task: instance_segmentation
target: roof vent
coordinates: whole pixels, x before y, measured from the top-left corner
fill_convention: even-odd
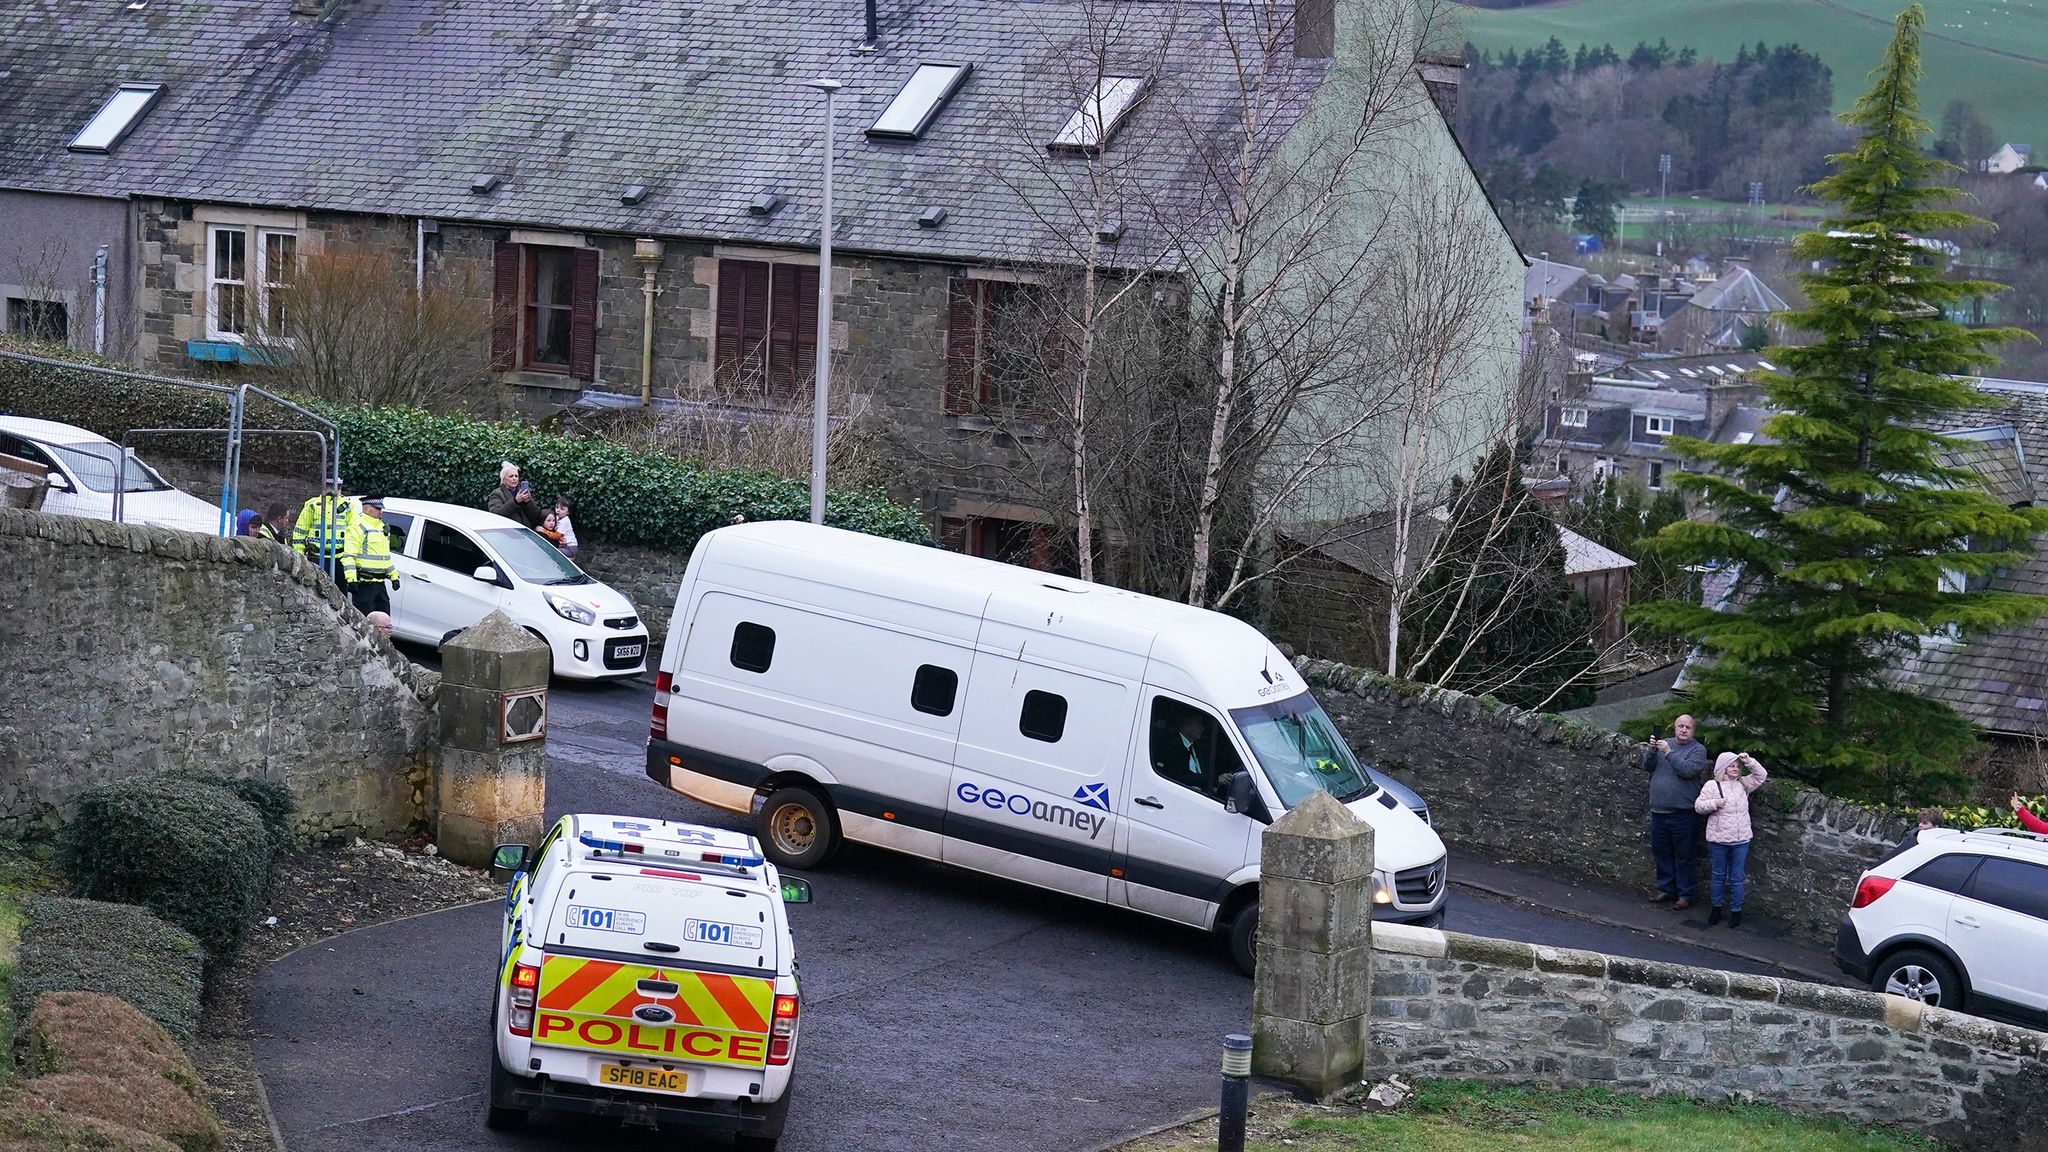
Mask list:
[[[929,229],[941,226],[947,218],[948,214],[945,208],[938,206],[928,206],[921,211],[917,217],[917,222],[920,227]]]
[[[770,216],[782,207],[785,201],[781,195],[770,192],[763,192],[754,197],[747,207],[748,213],[755,216],[764,217]]]
[[[493,173],[484,173],[473,176],[470,189],[473,194],[482,195],[487,194],[498,188],[501,183],[501,177]]]
[[[624,189],[620,194],[619,199],[621,204],[627,206],[637,205],[643,201],[648,193],[645,184],[632,184]]]
[[[1125,229],[1124,223],[1119,219],[1114,218],[1101,222],[1095,232],[1099,241],[1112,244],[1118,242],[1121,238]]]

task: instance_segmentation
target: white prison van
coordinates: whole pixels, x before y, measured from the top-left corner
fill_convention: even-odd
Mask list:
[[[657,679],[647,775],[687,796],[753,817],[766,854],[784,868],[815,868],[848,838],[1226,933],[1239,966],[1251,968],[1262,826],[1321,789],[1376,829],[1375,917],[1436,924],[1447,892],[1445,847],[1429,825],[1372,782],[1291,665],[1257,630],[1229,616],[1147,596],[922,546],[798,522],[760,522],[718,529],[700,539],[682,580]]]

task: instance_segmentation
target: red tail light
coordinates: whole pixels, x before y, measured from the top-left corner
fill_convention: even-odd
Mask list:
[[[1852,907],[1858,909],[1866,907],[1891,890],[1897,881],[1892,878],[1877,876],[1864,876],[1860,882],[1853,898]]]
[[[799,1013],[799,998],[793,995],[776,995],[773,1004],[773,1018],[767,1063],[771,1065],[783,1065],[790,1063]]]
[[[653,707],[650,734],[652,739],[666,740],[668,727],[668,699],[672,684],[670,672],[662,671],[657,674],[655,701]]]
[[[540,972],[539,966],[521,964],[515,966],[511,981],[509,1014],[507,1023],[512,1034],[520,1036],[531,1036]]]

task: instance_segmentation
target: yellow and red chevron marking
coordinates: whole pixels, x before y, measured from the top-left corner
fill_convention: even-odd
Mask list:
[[[629,1020],[635,1007],[656,1002],[675,1012],[677,1024],[756,1034],[768,1033],[775,989],[771,980],[575,957],[559,956],[547,958],[542,969],[538,1006],[541,1010]],[[647,996],[636,987],[641,978],[674,982],[679,990],[676,996],[661,998]]]

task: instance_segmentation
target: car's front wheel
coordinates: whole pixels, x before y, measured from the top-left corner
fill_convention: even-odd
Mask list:
[[[1877,966],[1871,985],[1873,991],[1901,996],[1933,1006],[1962,1011],[1964,1000],[1963,983],[1960,975],[1951,963],[1939,955],[1924,949],[1907,949],[1894,954]]]

